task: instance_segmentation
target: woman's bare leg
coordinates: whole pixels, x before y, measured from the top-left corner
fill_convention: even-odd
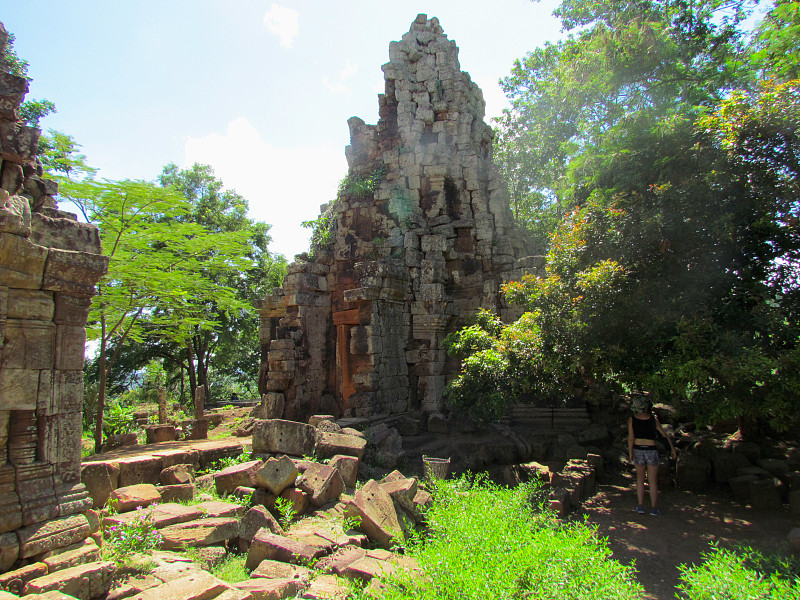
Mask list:
[[[649,493],[652,507],[654,508],[657,506],[658,498],[658,477],[659,465],[647,465],[647,476],[649,484]]]
[[[644,485],[646,469],[647,465],[641,464],[643,465],[635,465],[636,469],[636,474],[637,478],[636,483],[636,491],[637,493],[638,505],[644,506]]]

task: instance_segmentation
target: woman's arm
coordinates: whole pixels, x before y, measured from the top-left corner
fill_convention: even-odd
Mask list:
[[[675,460],[677,456],[676,450],[673,443],[671,436],[667,435],[658,419],[654,414],[653,417],[655,420],[657,430],[667,441],[670,447],[670,455],[673,460]]]
[[[629,417],[628,424],[628,441],[629,459],[633,461],[633,455],[634,437],[632,417]]]

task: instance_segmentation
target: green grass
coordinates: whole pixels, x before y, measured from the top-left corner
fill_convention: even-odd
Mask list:
[[[236,555],[238,554],[230,554],[222,561],[211,569],[211,574],[220,579],[229,583],[236,583],[248,580],[251,574],[245,568],[246,558],[246,554]]]
[[[634,578],[634,570],[613,560],[605,541],[597,537],[593,528],[583,523],[561,523],[545,511],[536,509],[531,501],[536,495],[536,489],[527,485],[512,489],[503,488],[481,480],[475,483],[461,480],[439,482],[435,494],[436,501],[428,514],[429,532],[410,543],[409,552],[417,560],[425,575],[402,573],[389,579],[384,590],[364,590],[364,597],[393,599],[442,600],[483,600],[490,598],[606,599],[640,599],[642,590]]]

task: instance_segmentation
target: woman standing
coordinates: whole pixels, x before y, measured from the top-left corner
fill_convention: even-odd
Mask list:
[[[656,516],[661,514],[657,507],[658,497],[658,473],[660,461],[660,456],[656,446],[656,439],[659,433],[666,438],[670,447],[670,454],[672,459],[676,459],[676,452],[672,441],[665,433],[657,418],[652,412],[652,406],[649,400],[644,396],[639,396],[632,401],[632,408],[634,415],[628,420],[628,439],[629,457],[635,464],[637,480],[636,485],[637,498],[638,502],[634,510],[641,514],[645,514],[644,497],[645,475],[649,483],[649,492],[651,504],[650,515]]]

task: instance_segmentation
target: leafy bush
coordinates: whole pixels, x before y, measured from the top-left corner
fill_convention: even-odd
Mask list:
[[[106,436],[128,433],[132,433],[137,431],[134,413],[136,409],[132,406],[127,406],[120,400],[113,400],[107,404],[104,412],[103,425],[103,431]]]
[[[681,566],[681,597],[691,600],[714,600],[718,599],[739,600],[778,600],[787,599],[797,600],[800,596],[800,581],[797,577],[797,566],[785,561],[775,560],[775,557],[767,557],[748,548],[740,554],[712,545],[711,551],[703,554],[704,562],[699,565]],[[763,567],[759,570],[750,567]]]
[[[527,485],[512,489],[501,488],[482,479],[473,482],[463,479],[439,482],[435,494],[436,503],[427,514],[429,533],[412,541],[408,551],[418,560],[424,574],[400,572],[387,580],[387,588],[380,590],[373,589],[362,592],[365,597],[394,599],[481,600],[488,598],[535,598],[562,599],[566,598],[639,599],[642,591],[634,579],[634,570],[612,559],[606,543],[597,537],[591,527],[581,523],[562,524],[545,511],[535,511],[531,502],[538,496],[537,488]]]

